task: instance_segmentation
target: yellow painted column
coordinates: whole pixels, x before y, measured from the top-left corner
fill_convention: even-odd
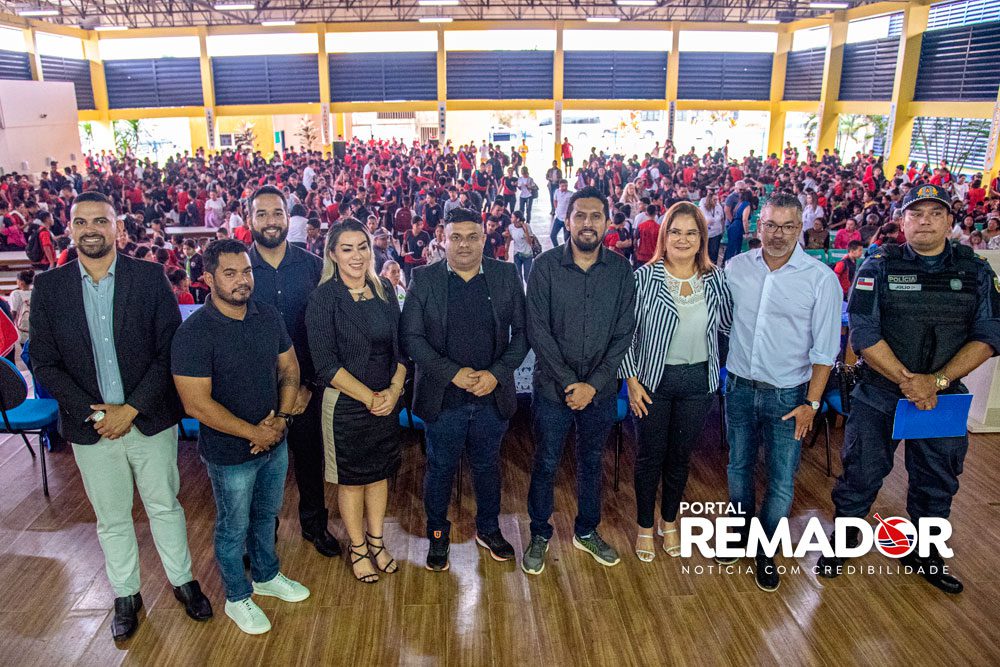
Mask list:
[[[670,121],[669,115],[671,104],[676,108],[676,104],[678,96],[679,68],[679,30],[675,24],[672,24],[671,31],[671,48],[668,55],[666,79],[666,97],[665,102],[666,112],[668,116],[668,129]],[[672,135],[669,139],[673,140]]]
[[[215,134],[215,105],[214,81],[207,46],[207,26],[197,28],[199,42],[201,82],[203,95],[204,116],[200,120],[200,126],[193,118],[190,124],[191,129],[192,152],[202,147],[207,151],[216,149]],[[200,130],[204,125],[204,133]]]
[[[109,117],[109,101],[105,73],[99,49],[98,37],[96,31],[90,31],[83,43],[85,58],[89,61],[92,90],[95,103],[95,109],[100,119],[96,122],[105,125],[108,133],[112,132]]]
[[[26,51],[29,57],[29,63],[32,79],[36,81],[44,81],[41,63],[40,56],[37,50],[37,46],[35,30],[30,27],[24,27],[22,30]]]
[[[991,195],[998,194],[997,191],[990,188],[994,178],[1000,175],[1000,89],[998,89],[997,100],[994,107],[991,124],[991,129],[984,172],[984,186],[989,190]]]
[[[841,80],[844,48],[847,36],[848,20],[844,11],[834,11],[824,64],[824,72],[820,100],[817,113],[818,117],[818,145],[815,152],[819,153],[826,148],[831,150],[835,149],[839,121],[839,117],[833,106],[838,99]]]
[[[446,140],[446,133],[447,85],[445,35],[443,27],[437,29],[436,33],[437,43],[437,55],[436,64],[437,72],[438,138],[442,145]]]
[[[788,54],[791,48],[793,34],[789,32],[780,32],[778,36],[777,48],[773,60],[770,90],[770,121],[767,148],[767,155],[775,153],[780,155],[784,142],[784,133],[786,122],[786,114],[782,108],[782,104],[786,79]]]
[[[553,159],[561,163],[561,145],[564,92],[564,22],[558,21],[556,27],[556,44],[553,61],[553,152]]]
[[[907,164],[910,155],[914,118],[909,107],[913,99],[919,64],[923,33],[927,27],[930,5],[929,0],[914,0],[903,10],[903,26],[898,51],[888,123],[890,141],[888,153],[885,157],[885,163],[889,172],[897,164]]]
[[[331,135],[329,106],[331,101],[331,95],[329,69],[329,60],[326,45],[326,23],[317,24],[318,51],[319,89],[320,95],[322,131],[321,135],[325,140],[321,149],[325,152],[331,151],[333,138]]]

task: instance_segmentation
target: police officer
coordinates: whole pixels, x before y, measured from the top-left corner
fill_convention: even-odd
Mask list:
[[[852,394],[853,401],[846,426],[842,454],[843,472],[831,492],[837,517],[866,517],[886,476],[891,472],[898,440],[891,439],[896,402],[905,396],[923,411],[935,408],[938,394],[967,392],[960,380],[1000,350],[1000,284],[986,261],[974,255],[970,247],[949,244],[952,220],[950,195],[938,186],[927,184],[912,188],[901,204],[906,245],[887,245],[875,251],[859,270],[848,304],[852,344],[865,363],[860,380]],[[914,524],[921,518],[948,518],[968,445],[967,435],[961,437],[907,440],[904,460],[909,478],[906,510]],[[902,560],[937,588],[956,595],[964,585],[947,571],[935,546],[927,558],[920,558],[915,551]],[[822,557],[818,563],[820,576],[834,577],[841,573],[844,559]],[[856,547],[860,533],[855,529],[848,532],[848,544]]]

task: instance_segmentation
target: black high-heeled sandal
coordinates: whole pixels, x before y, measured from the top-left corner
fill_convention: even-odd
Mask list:
[[[377,568],[383,572],[389,574],[396,572],[398,569],[398,565],[394,559],[391,559],[385,568],[379,567],[377,557],[381,552],[385,550],[383,536],[376,537],[366,532],[369,551]],[[377,545],[371,543],[376,540],[382,544]]]
[[[366,552],[358,552],[355,547],[367,546],[367,542],[360,545],[350,545],[351,562],[352,572],[354,565],[362,561],[371,557],[370,551],[366,548]],[[354,575],[357,580],[366,584],[373,584],[379,582],[379,575],[375,573],[359,576],[355,571]]]

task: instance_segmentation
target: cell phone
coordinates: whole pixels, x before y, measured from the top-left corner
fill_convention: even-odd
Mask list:
[[[99,422],[104,419],[106,415],[104,411],[100,410],[96,410],[89,415],[85,420],[84,424],[91,423],[95,423]]]

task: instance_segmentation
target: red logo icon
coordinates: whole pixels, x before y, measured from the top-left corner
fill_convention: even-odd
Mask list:
[[[916,548],[916,529],[913,523],[903,517],[891,517],[884,519],[876,512],[874,517],[879,523],[875,531],[875,545],[879,552],[890,558],[901,558],[911,553]]]

